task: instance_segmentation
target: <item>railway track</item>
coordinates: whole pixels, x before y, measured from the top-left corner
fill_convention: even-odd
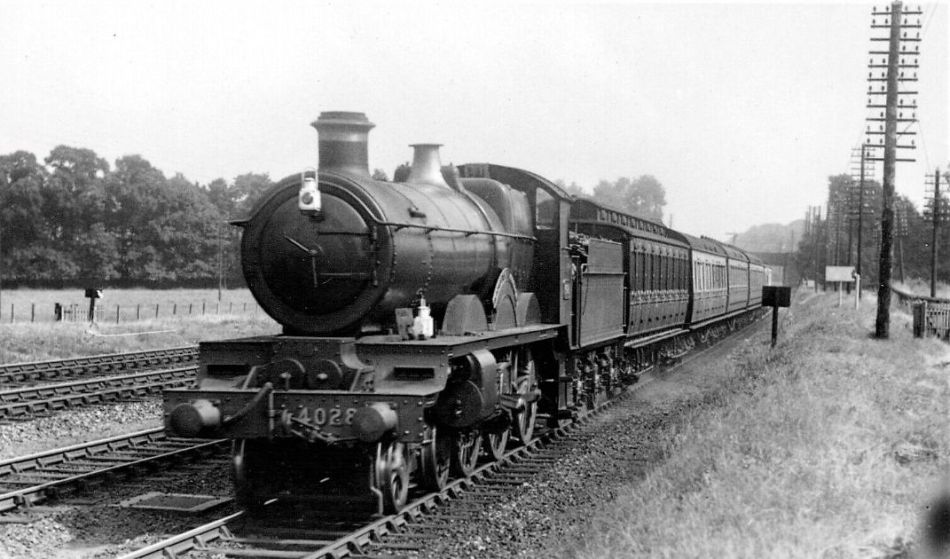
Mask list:
[[[384,517],[347,518],[338,511],[322,511],[308,508],[304,511],[281,511],[278,503],[269,504],[267,514],[252,516],[246,512],[239,512],[123,556],[122,559],[163,559],[185,557],[194,552],[203,557],[210,554],[232,557],[272,557],[314,559],[353,557],[382,559],[403,556],[425,549],[429,541],[446,536],[442,528],[454,522],[470,520],[469,514],[505,497],[570,452],[573,444],[584,439],[584,428],[600,414],[628,398],[634,390],[628,390],[587,413],[568,426],[543,431],[528,445],[508,450],[500,460],[482,465],[471,476],[451,482],[443,490],[425,495],[408,504],[400,513]],[[682,365],[726,351],[721,343],[694,352],[680,361]],[[651,382],[647,378],[635,387]]]
[[[61,360],[0,365],[0,387],[11,387],[39,382],[58,381],[84,376],[94,376],[134,370],[144,370],[193,363],[197,360],[198,349],[194,346],[94,356]]]
[[[580,436],[584,427],[599,414],[623,400],[621,395],[566,427],[545,431],[528,445],[509,450],[500,460],[482,465],[469,477],[452,481],[443,490],[425,495],[411,502],[399,513],[380,518],[366,517],[347,517],[337,512],[308,509],[305,519],[294,511],[278,510],[257,516],[244,512],[235,513],[126,555],[121,559],[163,559],[185,557],[192,552],[230,557],[274,557],[312,559],[331,559],[355,557],[384,559],[423,549],[432,538],[438,537],[439,526],[447,522],[468,520],[465,510],[475,510],[513,490],[551,466],[563,453],[563,446]],[[444,507],[452,501],[452,509]]]
[[[176,368],[86,379],[69,382],[0,390],[0,420],[28,419],[40,414],[51,413],[71,408],[117,401],[138,397],[157,392],[164,388],[188,386],[195,381],[195,366],[185,366]]]
[[[82,490],[92,483],[106,480],[120,473],[142,471],[217,454],[227,448],[227,440],[203,440],[168,438],[162,428],[148,430],[35,454],[29,456],[0,461],[0,513],[38,504],[72,490]]]

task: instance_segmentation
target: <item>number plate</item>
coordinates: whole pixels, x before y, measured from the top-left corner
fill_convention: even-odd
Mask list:
[[[292,417],[297,420],[306,424],[319,427],[342,427],[351,425],[357,408],[353,407],[344,408],[340,407],[302,407],[292,412]]]

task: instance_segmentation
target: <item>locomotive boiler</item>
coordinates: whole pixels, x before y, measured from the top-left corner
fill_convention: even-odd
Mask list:
[[[225,437],[233,440],[232,467],[238,501],[253,511],[274,500],[337,502],[382,512],[400,509],[408,499],[410,487],[443,489],[451,476],[469,476],[480,459],[498,459],[510,444],[525,444],[534,437],[536,421],[553,427],[620,393],[645,371],[754,318],[767,270],[753,255],[711,239],[694,237],[588,200],[576,199],[549,180],[523,169],[488,163],[441,166],[437,144],[415,144],[412,167],[398,170],[393,181],[375,180],[368,173],[368,134],[374,125],[360,112],[323,112],[314,124],[319,136],[318,168],[283,179],[262,198],[248,218],[234,223],[243,228],[241,251],[243,273],[258,304],[283,327],[281,334],[200,343],[198,387],[164,391],[164,418],[170,434],[187,437]]]
[[[396,309],[416,305],[424,299],[439,318],[452,298],[461,293],[487,294],[501,270],[508,270],[517,287],[530,280],[533,251],[530,223],[520,218],[528,214],[525,196],[489,180],[463,186],[457,174],[447,169],[444,177],[436,144],[416,144],[411,172],[404,182],[383,182],[370,179],[367,164],[367,134],[373,126],[361,113],[325,112],[314,124],[319,134],[319,175],[288,178],[271,191],[243,225],[242,266],[250,288],[263,309],[284,326],[285,333],[299,335],[349,335],[392,328]],[[495,195],[481,197],[479,192]]]

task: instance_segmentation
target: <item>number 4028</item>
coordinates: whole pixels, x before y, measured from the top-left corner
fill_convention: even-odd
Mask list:
[[[357,410],[356,408],[332,408],[328,409],[322,408],[305,408],[300,409],[296,417],[299,420],[314,425],[324,425],[337,426],[350,425]]]

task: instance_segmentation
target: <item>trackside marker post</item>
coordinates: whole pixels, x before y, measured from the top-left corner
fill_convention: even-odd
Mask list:
[[[88,321],[91,323],[95,322],[96,306],[96,301],[102,297],[102,289],[98,288],[85,288],[85,297],[89,299]]]
[[[791,295],[791,287],[785,286],[762,286],[762,307],[772,306],[772,318],[771,347],[775,347],[777,341],[778,321],[778,311],[779,307],[790,307]]]

